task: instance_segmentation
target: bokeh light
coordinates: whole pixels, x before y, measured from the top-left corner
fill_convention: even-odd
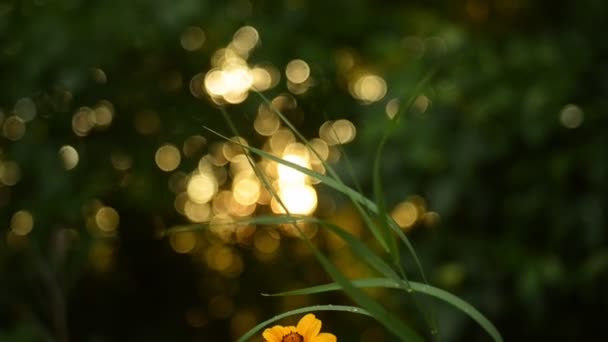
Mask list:
[[[363,74],[353,79],[349,85],[349,89],[353,97],[365,103],[372,103],[380,100],[387,94],[387,85],[384,79],[378,75],[370,74]]]
[[[584,118],[584,114],[580,107],[576,105],[572,104],[567,104],[561,111],[559,116],[559,120],[562,125],[567,128],[572,129],[579,127],[583,122]]]
[[[16,184],[20,181],[21,177],[21,169],[17,163],[13,161],[0,161],[0,182],[7,186],[12,186]]]
[[[60,148],[58,153],[61,160],[63,166],[65,170],[70,170],[74,168],[78,165],[79,159],[79,155],[75,148],[69,145],[65,145]]]
[[[310,68],[308,64],[304,61],[300,59],[296,59],[291,61],[287,64],[285,74],[288,80],[296,84],[301,84],[308,80],[310,73]]]
[[[167,172],[175,170],[179,165],[181,161],[181,155],[179,149],[175,145],[169,144],[165,144],[158,148],[155,155],[155,161],[157,166],[163,171]]]
[[[12,141],[16,141],[21,139],[25,135],[26,131],[26,126],[24,120],[17,116],[9,116],[4,122],[2,126],[2,130],[3,136]]]
[[[191,253],[195,248],[197,244],[197,240],[196,235],[192,232],[187,231],[185,232],[179,232],[169,235],[169,241],[171,246],[174,251],[181,254]]]
[[[180,37],[180,43],[183,48],[188,51],[195,51],[200,49],[203,45],[206,39],[206,36],[204,32],[200,27],[196,26],[190,26],[183,31]]]
[[[205,203],[209,202],[218,191],[218,185],[217,181],[214,176],[206,173],[202,173],[193,175],[188,183],[187,188],[187,193],[190,199],[191,200],[196,203]]]
[[[11,231],[20,236],[24,236],[29,234],[32,230],[34,225],[34,219],[32,215],[29,211],[21,210],[14,213],[11,218],[10,225]]]
[[[101,231],[109,233],[115,231],[119,224],[119,215],[117,211],[111,207],[105,206],[98,209],[95,215],[95,222],[97,226]]]

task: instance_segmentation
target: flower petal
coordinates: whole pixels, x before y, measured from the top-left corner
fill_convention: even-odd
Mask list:
[[[282,339],[285,334],[286,327],[281,326],[279,325],[273,326],[275,327],[265,329],[263,333],[263,335],[264,339],[268,342],[281,342]]]
[[[312,339],[311,342],[337,342],[337,338],[335,335],[328,333],[321,333]]]
[[[297,329],[298,333],[304,337],[304,341],[307,342],[312,341],[312,339],[318,335],[321,329],[322,324],[320,320],[316,319],[315,314],[307,314],[298,322]]]

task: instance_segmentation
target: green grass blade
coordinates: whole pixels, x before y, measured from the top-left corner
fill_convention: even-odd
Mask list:
[[[352,313],[370,316],[372,315],[365,310],[359,307],[342,305],[313,305],[288,311],[273,317],[260,323],[251,329],[249,331],[239,338],[237,342],[246,342],[260,332],[267,326],[286,317],[306,313],[324,311],[332,311]]]
[[[388,217],[383,213],[387,213],[382,187],[381,174],[381,158],[384,145],[387,140],[389,135],[385,133],[378,146],[373,164],[373,186],[376,204],[378,209],[378,216],[380,221],[379,228],[389,248],[389,254],[391,255],[393,263],[400,271],[401,269],[401,263],[396,241],[394,236],[388,224]],[[403,270],[401,273],[404,274]]]
[[[502,342],[503,340],[500,334],[494,325],[481,313],[470,304],[456,296],[444,290],[422,283],[410,281],[409,285],[412,291],[430,296],[438,299],[450,305],[463,312],[475,321],[497,342]],[[370,278],[368,279],[360,279],[351,281],[355,286],[364,288],[369,287],[380,287],[400,289],[406,289],[406,284],[402,281],[396,281],[384,278]],[[332,283],[273,294],[262,294],[266,296],[280,296],[303,295],[319,293],[338,290],[342,289],[340,285],[336,283]]]
[[[414,342],[424,340],[414,330],[397,318],[366,293],[356,286],[321,253],[317,249],[313,247],[313,252],[324,269],[328,272],[331,277],[355,303],[366,310],[380,323],[401,340]]]

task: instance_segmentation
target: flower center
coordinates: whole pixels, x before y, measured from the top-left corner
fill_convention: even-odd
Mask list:
[[[281,341],[282,342],[304,342],[304,340],[303,336],[302,336],[296,332],[291,332],[283,337]]]

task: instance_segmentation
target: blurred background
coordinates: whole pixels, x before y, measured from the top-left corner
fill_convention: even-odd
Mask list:
[[[257,179],[241,149],[204,129],[203,125],[234,137],[219,107],[224,107],[237,126],[240,140],[322,173],[326,172],[319,158],[308,154],[253,89],[261,89],[273,106],[281,110],[350,184],[372,197],[371,166],[381,134],[409,96],[415,97],[382,156],[385,196],[393,217],[409,236],[420,255],[430,283],[462,297],[483,312],[509,341],[607,339],[603,326],[608,299],[607,195],[608,85],[607,2],[597,1],[460,0],[456,1],[207,1],[203,0],[157,1],[4,0],[0,6],[0,341],[233,341],[257,323],[286,310],[314,304],[350,304],[341,293],[281,298],[260,297],[260,293],[276,292],[330,281],[305,245],[282,227],[230,225],[234,220],[282,210]],[[327,218],[374,245],[358,214],[342,196],[321,185],[269,162],[256,159],[292,212]],[[394,341],[382,327],[365,316],[322,312],[324,331],[333,332],[342,341]],[[463,313],[440,303],[434,303],[442,341],[488,341],[486,333]],[[341,241],[312,225],[305,230],[318,246],[351,278],[372,276]],[[421,310],[403,293],[376,290],[369,292],[425,335]],[[406,252],[402,259],[413,279],[419,279]],[[433,78],[417,94],[414,89],[430,72]],[[173,235],[164,232],[175,227],[191,227]]]

